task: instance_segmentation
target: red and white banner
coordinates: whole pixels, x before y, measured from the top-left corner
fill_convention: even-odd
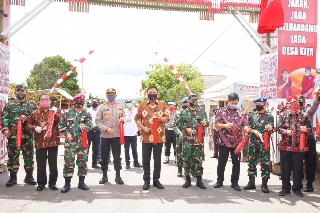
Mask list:
[[[316,86],[317,80],[316,82],[317,76],[320,81],[320,75],[316,76],[315,70],[316,66],[317,38],[317,32],[318,0],[283,0],[282,4],[284,12],[284,26],[278,29],[278,61],[277,94],[277,98],[285,98],[292,95],[302,94],[308,99],[313,98],[313,91]]]

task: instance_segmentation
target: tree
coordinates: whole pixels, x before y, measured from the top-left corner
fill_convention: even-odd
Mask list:
[[[150,85],[154,85],[158,87],[159,100],[168,101],[172,101],[179,105],[181,98],[188,96],[187,90],[182,84],[179,79],[176,78],[173,73],[170,69],[169,66],[165,65],[156,64],[151,71],[146,71],[147,76],[148,74],[148,79],[142,81],[142,87],[145,92]],[[194,67],[187,64],[178,64],[175,68],[182,77],[187,84],[191,90],[193,94],[195,94],[199,97],[203,92],[205,88],[203,79],[200,72]]]
[[[62,75],[66,73],[72,68],[72,64],[64,59],[63,57],[56,55],[58,56],[47,57],[43,59],[40,63],[34,65],[33,69],[27,79],[28,90],[34,90],[51,89],[56,82]],[[77,72],[75,71],[58,86],[73,96],[80,92],[81,90],[77,82]]]

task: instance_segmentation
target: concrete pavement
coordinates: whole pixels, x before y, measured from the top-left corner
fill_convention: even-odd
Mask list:
[[[75,175],[72,179],[72,188],[67,194],[62,194],[60,190],[64,184],[64,180],[62,176],[63,156],[63,146],[59,146],[59,176],[58,181],[59,191],[53,191],[47,188],[40,192],[36,191],[36,186],[26,185],[22,182],[25,175],[22,163],[18,175],[18,184],[10,188],[5,187],[8,177],[8,173],[4,173],[0,174],[0,213],[11,212],[30,212],[34,213],[39,212],[70,212],[85,212],[89,213],[98,212],[173,212],[252,212],[257,213],[268,212],[306,212],[311,213],[320,211],[320,179],[318,173],[315,185],[316,191],[312,193],[306,193],[302,199],[293,194],[283,197],[279,197],[278,193],[281,189],[281,182],[277,176],[272,175],[269,184],[270,194],[263,194],[260,189],[261,177],[256,178],[257,182],[257,190],[237,192],[230,188],[231,162],[229,159],[226,169],[224,187],[219,189],[214,189],[213,186],[216,180],[217,159],[210,158],[212,152],[206,149],[206,160],[204,163],[204,182],[207,186],[207,190],[202,190],[195,186],[195,178],[192,178],[192,186],[187,189],[183,189],[182,185],[185,179],[176,177],[177,169],[172,156],[170,164],[164,165],[162,163],[161,180],[166,189],[159,190],[151,186],[149,191],[142,191],[143,182],[142,177],[143,172],[142,168],[132,168],[128,170],[125,169],[124,159],[122,160],[123,169],[121,175],[126,185],[116,185],[114,181],[115,173],[113,169],[113,164],[110,164],[110,171],[108,172],[109,182],[104,185],[97,184],[102,176],[101,170],[91,168],[91,160],[89,160],[89,172],[86,178],[86,182],[90,189],[89,191],[83,191],[76,188],[78,183],[78,177]],[[247,163],[241,163],[241,171],[239,183],[242,189],[248,180],[246,171],[247,167]],[[138,144],[139,159],[141,163],[141,143]],[[124,152],[122,152],[122,157],[124,158]],[[20,155],[21,162],[23,161]],[[36,178],[36,171],[34,175]]]

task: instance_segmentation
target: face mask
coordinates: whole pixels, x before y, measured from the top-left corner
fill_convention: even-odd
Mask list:
[[[307,78],[310,74],[307,73],[304,74]]]
[[[83,102],[78,101],[77,100],[74,104],[75,107],[81,109],[83,106]]]
[[[290,110],[294,111],[298,111],[299,110],[299,106],[297,105],[293,105],[295,106],[290,106]]]
[[[132,103],[127,103],[126,106],[128,108],[132,108]]]
[[[92,104],[91,103],[92,108],[97,108],[98,106],[98,104],[96,103]]]
[[[196,107],[197,106],[197,102],[194,101],[189,103],[191,107]]]
[[[151,100],[156,100],[157,98],[157,94],[148,94],[148,99]]]
[[[186,105],[182,105],[183,110],[184,109],[188,108],[188,106]]]
[[[229,109],[235,110],[237,107],[237,105],[230,105],[232,104],[228,105]]]
[[[50,101],[46,100],[42,100],[42,102],[41,100],[39,104],[41,108],[48,108],[50,105]]]
[[[283,77],[284,78],[288,78],[288,74],[284,74]]]
[[[257,105],[255,106],[256,110],[256,111],[260,111],[264,109],[263,106],[259,105]]]
[[[112,102],[115,101],[116,97],[117,96],[107,96],[108,101]]]
[[[174,111],[175,109],[175,107],[174,106],[170,106],[169,109],[170,111]]]
[[[22,100],[26,98],[26,94],[16,94],[16,97],[18,100]]]
[[[305,102],[298,102],[300,107],[303,107],[304,103]]]

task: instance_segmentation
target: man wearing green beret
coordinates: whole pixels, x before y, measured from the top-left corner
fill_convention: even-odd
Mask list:
[[[10,178],[6,185],[7,187],[11,187],[17,183],[17,173],[19,169],[19,155],[21,150],[23,155],[24,161],[24,168],[26,172],[26,176],[23,182],[33,185],[37,185],[33,177],[34,163],[33,132],[27,129],[27,124],[26,120],[30,113],[36,109],[37,109],[37,105],[33,103],[26,99],[27,89],[24,85],[18,84],[15,89],[15,93],[16,99],[6,104],[3,110],[2,119],[2,132],[4,136],[8,138],[8,159],[7,166],[10,173]],[[21,147],[16,147],[17,131],[17,121],[20,117],[22,121],[22,140]]]

